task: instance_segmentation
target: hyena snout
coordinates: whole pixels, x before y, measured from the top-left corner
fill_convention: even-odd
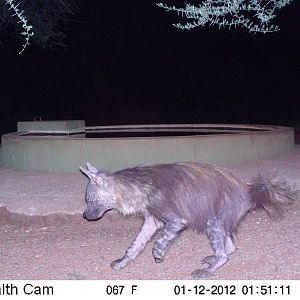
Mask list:
[[[88,220],[90,221],[92,220],[96,220],[100,218],[104,215],[105,211],[99,207],[95,208],[91,208],[87,207],[85,211],[83,213],[83,217]]]

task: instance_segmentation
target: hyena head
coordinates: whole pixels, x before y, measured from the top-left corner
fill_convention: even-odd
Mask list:
[[[86,194],[86,202],[87,206],[83,214],[83,217],[88,220],[96,220],[102,217],[106,211],[110,210],[114,208],[114,199],[109,191],[109,183],[110,179],[109,176],[104,173],[99,171],[94,167],[91,164],[87,163],[86,168],[80,167],[80,169],[83,173],[89,177],[90,181],[87,187]]]

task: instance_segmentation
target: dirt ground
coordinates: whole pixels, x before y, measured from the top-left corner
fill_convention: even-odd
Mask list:
[[[110,268],[110,262],[122,256],[138,232],[142,224],[142,220],[138,217],[129,217],[125,218],[115,213],[107,213],[100,221],[88,222],[79,215],[54,218],[54,222],[36,217],[32,217],[23,222],[12,222],[13,218],[5,218],[9,213],[4,211],[0,223],[0,279],[149,279],[191,279],[190,273],[201,266],[201,259],[212,253],[208,240],[204,235],[198,235],[190,230],[186,230],[175,241],[164,261],[159,264],[155,263],[151,253],[153,241],[149,243],[143,252],[137,259],[122,270],[114,270]],[[230,257],[229,261],[215,273],[212,279],[300,279],[300,204],[299,199],[295,204],[289,206],[283,219],[276,221],[272,220],[262,211],[250,212],[239,227],[235,242],[237,249]],[[299,188],[300,170],[300,152],[298,147],[297,153],[288,154],[279,160],[273,159],[257,162],[237,165],[230,168],[239,176],[247,178],[261,169],[281,169],[287,178],[296,181]]]
[[[142,254],[136,260],[123,269],[118,271],[110,268],[110,262],[122,256],[127,247],[134,238],[142,224],[142,220],[136,217],[124,218],[116,214],[109,214],[101,220],[96,222],[80,221],[50,226],[31,225],[33,226],[4,225],[0,226],[0,279],[190,279],[190,273],[201,265],[200,260],[205,256],[211,254],[211,249],[206,236],[196,234],[190,230],[184,231],[174,243],[163,263],[156,264],[151,253],[153,242],[149,243]],[[300,279],[300,208],[298,204],[289,209],[284,219],[278,222],[271,221],[263,212],[251,212],[240,226],[235,243],[238,251],[231,255],[229,262],[217,271],[211,279]]]

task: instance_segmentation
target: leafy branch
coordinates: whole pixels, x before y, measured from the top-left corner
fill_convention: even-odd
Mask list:
[[[28,21],[24,15],[23,16],[24,10],[20,11],[18,7],[19,6],[19,2],[18,4],[15,4],[13,0],[6,0],[6,4],[10,5],[8,10],[14,10],[15,13],[11,15],[13,16],[17,16],[19,20],[18,23],[22,23],[22,27],[26,30],[20,33],[25,36],[25,45],[24,43],[22,50],[18,53],[21,54],[30,43],[29,42],[30,36],[31,38],[34,34],[34,32],[32,32],[32,26],[27,24]]]
[[[0,30],[5,32],[8,34],[16,34],[21,36],[19,37],[25,36],[25,43],[21,52],[21,53],[25,50],[26,46],[33,42],[37,45],[43,48],[57,49],[67,47],[64,41],[66,37],[66,26],[72,19],[79,9],[79,5],[88,0],[0,0]],[[16,16],[18,18],[12,18],[12,16]],[[10,13],[11,9],[14,13]],[[19,26],[21,22],[23,26]]]
[[[198,6],[187,4],[183,7],[179,8],[174,6],[169,6],[162,3],[157,3],[157,6],[166,10],[167,11],[173,11],[182,16],[194,20],[191,22],[187,22],[184,24],[180,23],[172,24],[176,27],[182,29],[192,29],[196,27],[201,27],[207,25],[211,26],[215,25],[219,27],[228,27],[228,28],[241,26],[247,28],[251,32],[258,33],[256,32],[265,33],[273,32],[279,30],[279,26],[277,25],[270,24],[272,19],[276,16],[275,13],[278,10],[291,3],[294,0],[206,0],[201,2]]]

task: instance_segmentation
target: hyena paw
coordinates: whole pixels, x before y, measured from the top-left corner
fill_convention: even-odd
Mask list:
[[[116,260],[111,263],[111,267],[114,269],[118,270],[124,268],[127,264],[128,262],[126,260],[122,259],[118,259]]]
[[[164,258],[164,251],[162,249],[154,248],[153,247],[152,253],[156,263],[160,263],[163,262]]]
[[[201,261],[202,263],[206,263],[206,264],[210,265],[214,264],[216,260],[216,256],[215,255],[212,255],[208,256],[202,259]]]
[[[213,273],[209,268],[205,268],[203,269],[197,269],[193,271],[191,275],[194,279],[207,278],[213,275]]]

